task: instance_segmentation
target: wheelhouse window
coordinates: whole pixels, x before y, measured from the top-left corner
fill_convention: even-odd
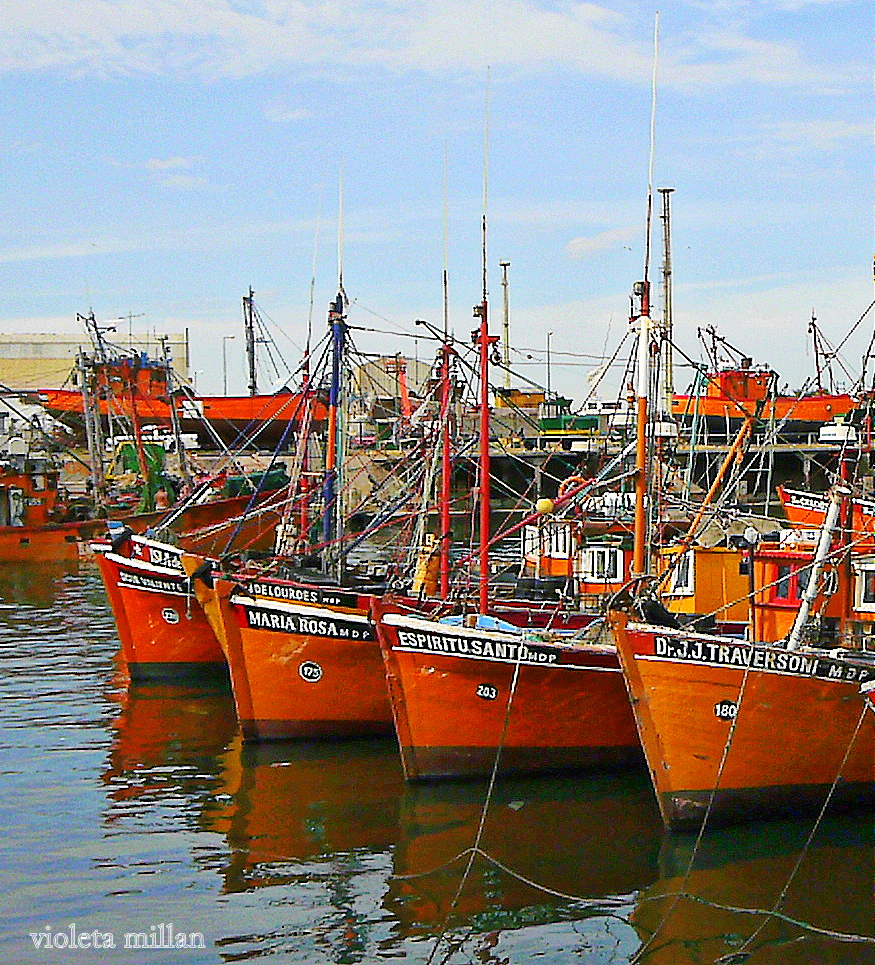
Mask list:
[[[543,557],[566,559],[572,555],[574,531],[566,524],[561,525],[550,524],[539,526],[524,526],[522,541],[523,552],[526,556],[536,554]]]
[[[695,586],[694,581],[694,550],[688,550],[672,561],[672,573],[669,588],[669,592],[676,595],[693,595]]]
[[[582,555],[582,568],[581,577],[585,582],[602,583],[620,582],[624,578],[623,565],[623,552],[620,548],[601,546],[584,547]]]
[[[860,566],[856,574],[855,585],[856,608],[862,610],[875,611],[875,561],[871,561],[869,566]]]
[[[777,578],[774,589],[774,595],[777,599],[784,600],[789,600],[791,597],[791,567],[785,564],[777,566]]]
[[[810,579],[811,568],[809,563],[795,565],[785,563],[775,565],[775,575],[773,579],[772,598],[776,601],[794,605],[800,601]]]

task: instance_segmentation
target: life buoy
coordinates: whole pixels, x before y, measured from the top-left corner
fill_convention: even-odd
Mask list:
[[[562,497],[571,489],[578,489],[593,483],[594,479],[573,475],[563,480],[558,489],[558,496]]]

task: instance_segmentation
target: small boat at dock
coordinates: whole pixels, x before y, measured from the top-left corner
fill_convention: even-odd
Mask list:
[[[194,597],[181,561],[182,549],[127,533],[112,542],[95,544],[95,555],[115,620],[125,667],[132,680],[177,680],[209,676],[227,676],[227,666],[221,647],[202,609]]]

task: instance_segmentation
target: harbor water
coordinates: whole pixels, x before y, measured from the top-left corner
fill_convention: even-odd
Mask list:
[[[664,833],[645,770],[497,782],[491,794],[485,782],[406,786],[392,740],[243,746],[228,686],[130,685],[117,661],[118,640],[96,567],[87,562],[58,567],[6,567],[0,571],[0,763],[2,963],[181,965],[243,961],[274,963],[577,963],[617,965],[640,953],[648,965],[751,962],[761,965],[875,965],[875,852],[872,814],[762,823],[695,836]]]

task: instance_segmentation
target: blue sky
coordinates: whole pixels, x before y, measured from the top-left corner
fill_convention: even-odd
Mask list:
[[[93,309],[100,320],[132,314],[134,332],[189,330],[200,389],[220,391],[222,336],[238,333],[228,345],[230,391],[244,391],[240,299],[250,286],[290,363],[304,342],[315,258],[315,329],[320,334],[338,274],[338,186],[343,172],[343,269],[352,325],[409,333],[416,318],[441,322],[443,263],[448,266],[451,326],[463,337],[472,329],[471,308],[479,299],[486,101],[489,88],[488,267],[493,331],[501,324],[500,260],[510,261],[511,344],[523,374],[543,382],[546,333],[551,331],[553,386],[581,398],[594,357],[613,350],[626,332],[630,287],[643,273],[655,7],[631,2],[580,3],[533,0],[45,0],[32,4],[0,1],[3,139],[0,197],[6,215],[0,230],[0,332],[73,331],[76,313]],[[709,325],[795,386],[814,372],[807,327],[812,312],[835,345],[873,300],[873,10],[864,0],[667,0],[661,4],[653,187],[672,187],[675,339],[688,354],[700,357],[696,328]],[[430,354],[431,346],[362,331],[355,336],[360,349]],[[842,353],[855,370],[873,329],[871,313]],[[655,219],[651,280],[659,287],[659,220]]]

